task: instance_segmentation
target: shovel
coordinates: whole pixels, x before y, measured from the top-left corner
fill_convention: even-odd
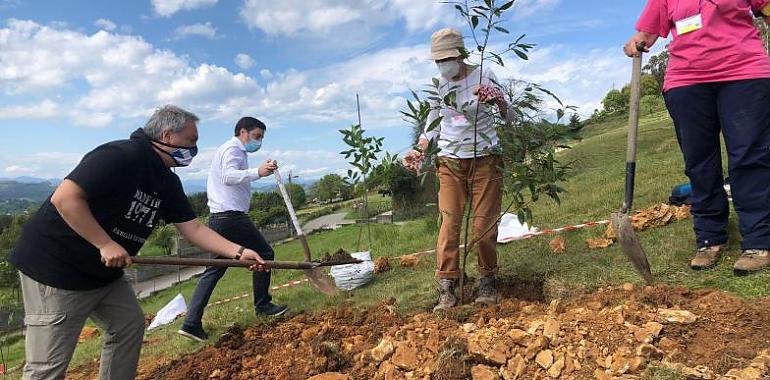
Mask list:
[[[242,267],[247,268],[255,264],[257,261],[249,260],[237,260],[215,259],[167,257],[146,257],[136,256],[131,258],[133,264],[148,265],[165,265],[188,266],[204,266],[227,267]],[[310,270],[326,266],[344,265],[361,263],[361,260],[350,260],[330,262],[306,262],[284,261],[277,261],[265,260],[265,266],[271,269],[285,269]]]
[[[304,256],[306,262],[311,262],[311,254],[307,240],[299,224],[294,208],[284,185],[279,171],[276,169],[274,173],[280,192],[288,210],[291,219],[303,248]],[[324,271],[318,267],[305,270],[305,276],[309,279],[310,283],[326,295],[336,295],[338,292],[333,279]]]
[[[627,148],[625,182],[625,197],[620,211],[611,215],[611,224],[621,245],[621,249],[636,270],[648,284],[652,283],[653,279],[648,260],[646,255],[633,228],[629,214],[632,206],[634,191],[637,145],[637,137],[641,91],[642,52],[645,46],[643,42],[637,45],[639,54],[633,58],[633,64],[630,99],[629,126],[627,142]]]

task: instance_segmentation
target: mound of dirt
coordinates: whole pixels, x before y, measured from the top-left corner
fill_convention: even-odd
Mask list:
[[[326,253],[322,258],[320,262],[323,263],[332,263],[349,262],[357,260],[349,254],[350,253],[342,249],[340,249],[333,254]]]
[[[587,379],[637,378],[650,365],[676,367],[694,379],[762,379],[770,373],[770,337],[770,299],[743,300],[723,292],[662,286],[639,289],[628,283],[622,287],[606,288],[568,300],[554,300],[549,303],[505,298],[496,306],[487,308],[457,307],[445,315],[422,313],[404,317],[395,314],[392,300],[368,309],[344,307],[315,314],[299,315],[271,326],[257,325],[244,329],[232,328],[218,343],[152,369],[143,361],[139,379],[305,379],[311,377],[334,379]]]

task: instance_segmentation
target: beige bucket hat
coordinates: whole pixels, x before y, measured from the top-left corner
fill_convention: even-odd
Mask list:
[[[460,49],[465,47],[461,33],[457,30],[452,28],[444,28],[433,33],[431,40],[431,60],[439,60],[458,57],[462,55],[461,50]]]

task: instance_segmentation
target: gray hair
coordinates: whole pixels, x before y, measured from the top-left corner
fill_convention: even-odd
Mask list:
[[[157,109],[150,118],[144,127],[144,131],[151,139],[160,140],[163,133],[167,131],[175,133],[182,131],[187,123],[191,121],[196,123],[200,120],[196,115],[179,107],[169,104]]]

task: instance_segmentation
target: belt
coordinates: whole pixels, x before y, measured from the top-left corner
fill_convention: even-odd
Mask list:
[[[244,215],[247,213],[240,211],[230,210],[222,212],[212,213],[211,212],[211,216],[219,217],[220,216],[235,216]]]

